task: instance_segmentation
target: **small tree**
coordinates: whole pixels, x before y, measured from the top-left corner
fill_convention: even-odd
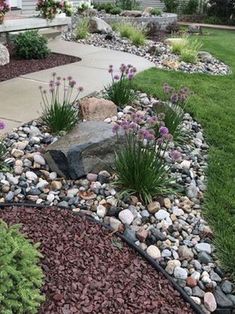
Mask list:
[[[222,19],[223,21],[227,22],[228,18],[229,20],[233,20],[235,17],[235,0],[211,0],[209,1],[209,5],[208,14],[211,16],[215,16]]]

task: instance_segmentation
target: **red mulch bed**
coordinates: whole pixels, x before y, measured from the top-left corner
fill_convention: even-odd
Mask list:
[[[77,57],[66,55],[54,53],[51,53],[47,58],[43,59],[38,59],[26,60],[18,59],[14,56],[11,57],[10,62],[9,64],[2,66],[0,66],[0,82],[3,81],[7,80],[23,75],[34,72],[51,68],[80,61],[81,59]]]
[[[190,307],[162,274],[157,272],[132,249],[101,226],[84,218],[79,217],[66,210],[48,209],[20,208],[0,209],[0,217],[9,224],[21,223],[23,232],[34,242],[41,242],[40,250],[44,257],[41,262],[45,275],[45,283],[42,291],[46,296],[46,300],[39,310],[39,314],[55,314],[90,313],[109,314],[113,313],[132,314],[145,314],[149,313],[158,314],[177,314],[194,313]]]

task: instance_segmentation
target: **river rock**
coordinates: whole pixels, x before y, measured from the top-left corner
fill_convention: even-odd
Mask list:
[[[0,66],[2,66],[8,64],[10,61],[10,57],[8,49],[2,44],[0,44]]]
[[[124,136],[120,134],[119,139],[112,131],[112,125],[99,121],[88,121],[80,123],[69,133],[62,137],[54,143],[48,146],[47,151],[44,156],[51,170],[57,172],[58,175],[74,179],[80,178],[90,173],[97,173],[102,170],[109,170],[114,166],[115,156],[115,152],[123,142]]]
[[[206,292],[204,295],[204,305],[207,310],[211,312],[214,312],[216,310],[217,306],[216,301],[214,295],[210,292]]]
[[[161,253],[159,249],[154,245],[150,245],[147,249],[146,251],[148,255],[154,259],[157,259],[161,257]]]
[[[104,34],[111,33],[112,31],[112,29],[110,25],[105,22],[105,21],[100,18],[96,17],[91,17],[89,21],[89,27],[90,33],[100,33]]]

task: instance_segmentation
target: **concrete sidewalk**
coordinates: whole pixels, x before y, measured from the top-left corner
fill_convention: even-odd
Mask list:
[[[107,71],[109,65],[112,64],[118,69],[121,63],[130,64],[136,67],[139,72],[154,66],[154,64],[141,57],[136,56],[131,54],[107,49],[58,40],[49,43],[50,49],[54,52],[77,56],[82,58],[82,61],[25,75],[0,83],[0,119],[6,123],[6,131],[12,130],[11,129],[40,116],[41,112],[41,99],[38,87],[41,85],[46,87],[50,79],[53,72],[56,72],[59,76],[66,77],[70,75],[84,88],[84,92],[80,95],[83,97],[93,92],[101,90],[106,85],[110,82],[110,76]]]

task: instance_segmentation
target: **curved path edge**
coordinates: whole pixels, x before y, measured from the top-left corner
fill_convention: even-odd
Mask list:
[[[107,71],[109,65],[111,64],[118,69],[121,63],[131,64],[137,68],[138,72],[154,67],[154,64],[142,57],[139,57],[128,53],[71,42],[60,40],[56,40],[49,43],[49,47],[52,52],[76,56],[83,59],[79,62],[65,65],[24,75],[10,80],[5,81],[0,83],[0,119],[6,123],[6,132],[27,122],[39,117],[42,109],[41,98],[38,87],[41,85],[46,87],[50,79],[53,72],[55,72],[62,77],[70,75],[78,82],[78,84],[84,87],[84,92],[80,95],[83,97],[100,90],[106,85],[110,83],[110,76]]]

